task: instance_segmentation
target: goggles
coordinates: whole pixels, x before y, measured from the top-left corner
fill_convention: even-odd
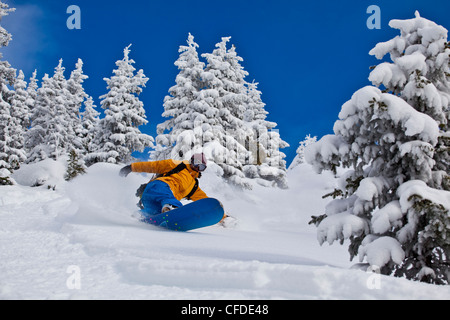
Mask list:
[[[197,170],[200,172],[202,172],[207,168],[206,164],[202,163],[198,164],[193,164],[193,165],[196,169]]]

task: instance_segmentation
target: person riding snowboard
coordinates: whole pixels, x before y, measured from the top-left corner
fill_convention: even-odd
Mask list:
[[[162,213],[183,206],[183,204],[179,201],[185,198],[189,200],[196,201],[207,197],[206,193],[201,190],[199,186],[198,179],[207,166],[207,160],[203,153],[193,155],[189,161],[166,160],[143,162],[137,162],[124,167],[120,170],[119,174],[126,177],[130,172],[140,172],[153,173],[157,174],[156,178],[148,183],[143,191],[140,202],[143,208],[143,213],[151,215]]]

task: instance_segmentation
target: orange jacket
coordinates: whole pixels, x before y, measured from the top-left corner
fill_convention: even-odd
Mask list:
[[[195,179],[199,177],[199,173],[190,167],[189,161],[183,161],[186,165],[187,169],[182,170],[178,173],[165,177],[160,177],[156,179],[168,184],[176,199],[180,200],[186,197],[192,190],[195,184]],[[166,173],[178,166],[182,161],[172,160],[167,160],[132,163],[131,167],[133,172],[142,172],[162,174]],[[191,200],[195,201],[206,198],[208,197],[199,187],[190,198]]]

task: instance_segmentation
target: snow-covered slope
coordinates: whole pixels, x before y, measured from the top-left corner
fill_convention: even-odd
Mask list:
[[[0,187],[0,299],[317,299],[375,299],[379,298],[416,299],[450,299],[448,287],[428,285],[396,278],[382,276],[351,268],[345,246],[319,246],[316,237],[316,228],[307,224],[311,215],[322,214],[327,201],[320,197],[334,187],[334,178],[326,173],[317,176],[305,163],[289,171],[290,190],[282,190],[255,186],[252,191],[242,192],[222,182],[215,174],[213,165],[201,180],[202,189],[223,202],[227,212],[238,219],[239,223],[235,228],[211,227],[184,233],[167,231],[139,222],[134,191],[149,178],[135,174],[122,178],[118,176],[118,165],[98,164],[91,167],[88,173],[68,183],[53,177],[52,184],[57,186],[55,191],[47,189],[46,185],[37,188],[21,185]],[[39,172],[25,167],[14,176],[16,181],[31,185],[30,175]],[[23,179],[25,171],[28,179]]]

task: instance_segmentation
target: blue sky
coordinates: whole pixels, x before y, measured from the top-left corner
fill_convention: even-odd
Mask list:
[[[284,150],[290,163],[300,142],[308,134],[320,137],[331,132],[342,105],[358,89],[368,84],[369,67],[380,62],[367,54],[379,41],[387,41],[398,34],[387,25],[391,19],[410,19],[418,9],[422,16],[450,29],[450,0],[353,1],[245,0],[173,0],[123,0],[1,0],[18,9],[0,23],[14,35],[9,47],[1,49],[4,56],[16,69],[23,69],[27,78],[37,68],[39,80],[47,73],[52,74],[61,57],[68,77],[78,58],[84,60],[84,72],[90,77],[85,83],[86,92],[93,97],[99,107],[99,96],[106,93],[106,84],[102,78],[111,76],[115,61],[123,58],[123,48],[132,43],[131,56],[136,62],[135,67],[142,70],[150,79],[141,97],[145,105],[149,124],[141,128],[143,132],[156,136],[156,124],[162,122],[163,98],[174,83],[177,69],[173,64],[178,57],[178,47],[185,44],[190,31],[199,45],[199,53],[211,52],[222,37],[230,35],[239,55],[244,58],[243,66],[249,73],[248,81],[257,81],[268,112],[268,120],[277,122],[281,137],[292,146]],[[66,12],[69,5],[78,5],[81,10],[81,30],[69,30],[65,24],[69,16]],[[381,29],[368,29],[366,23],[371,14],[366,12],[369,5],[377,5],[380,9]]]

